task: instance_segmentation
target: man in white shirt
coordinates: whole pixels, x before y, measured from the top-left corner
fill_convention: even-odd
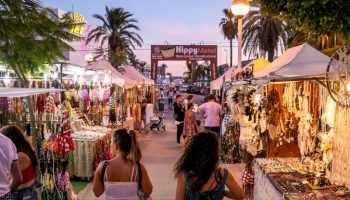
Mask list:
[[[0,132],[0,200],[5,199],[10,199],[12,198],[11,194],[15,192],[23,180],[20,169],[18,161],[17,151],[15,146],[12,142],[12,141],[2,134]]]
[[[205,123],[204,126],[205,130],[211,131],[217,133],[219,138],[220,138],[220,121],[222,113],[222,109],[220,104],[215,101],[215,97],[212,93],[208,98],[208,102],[203,104],[198,108],[198,113],[203,117],[201,118],[205,119]]]
[[[171,109],[173,105],[174,92],[171,90],[169,90],[168,93],[168,105],[169,109]]]

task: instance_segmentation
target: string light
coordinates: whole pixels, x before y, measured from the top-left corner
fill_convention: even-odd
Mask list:
[[[4,78],[4,82],[5,84],[9,84],[11,80],[10,79],[9,74],[6,74]]]
[[[98,78],[98,77],[97,73],[96,73],[93,78],[93,82],[97,82]]]
[[[107,84],[109,79],[107,73],[104,78],[104,83]]]
[[[57,79],[58,77],[58,73],[57,72],[53,72],[52,77],[53,79]]]
[[[254,100],[254,101],[257,105],[260,101],[261,99],[261,94],[256,94]]]

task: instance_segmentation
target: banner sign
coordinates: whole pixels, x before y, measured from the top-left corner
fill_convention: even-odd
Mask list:
[[[217,45],[151,45],[151,75],[153,80],[156,80],[156,76],[157,76],[156,72],[158,63],[159,60],[168,61],[194,61],[192,60],[200,61],[202,60],[211,62],[211,68],[212,80],[217,78]]]
[[[84,16],[76,12],[74,12],[73,15],[73,20],[75,25],[71,28],[70,32],[78,36],[83,37],[83,33],[84,27],[86,23]]]

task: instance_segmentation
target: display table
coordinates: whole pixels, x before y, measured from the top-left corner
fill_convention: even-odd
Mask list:
[[[275,158],[277,162],[272,162],[268,159],[256,159],[254,166],[255,175],[254,186],[254,200],[270,200],[293,199],[299,199],[322,200],[327,199],[331,200],[337,199],[341,200],[350,199],[350,195],[347,197],[338,197],[331,192],[331,191],[327,189],[319,190],[312,190],[309,186],[302,183],[302,179],[310,175],[300,173],[292,170],[300,163],[300,159],[296,158]]]
[[[82,178],[91,178],[97,165],[103,160],[110,159],[109,150],[110,148],[111,130],[105,129],[101,129],[100,131],[90,128],[90,130],[84,130],[76,132],[72,136],[74,142],[75,150],[70,154],[69,159],[68,171],[70,175]]]

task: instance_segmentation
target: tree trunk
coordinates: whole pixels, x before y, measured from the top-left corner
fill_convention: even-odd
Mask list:
[[[233,51],[232,40],[231,38],[230,41],[230,67],[232,67]]]
[[[270,46],[268,52],[268,61],[271,62],[274,60],[274,50],[272,46]]]
[[[29,108],[30,121],[32,137],[33,144],[33,148],[39,153],[38,144],[37,146],[38,136],[36,126],[36,122],[34,112],[34,102],[32,97],[31,96],[27,96],[26,98],[28,102]]]
[[[31,130],[32,139],[33,143],[33,147],[36,152],[39,153],[38,146],[37,147],[38,136],[36,128],[36,122],[34,114],[34,106],[33,99],[29,96],[26,97],[28,103],[30,120]],[[11,67],[15,72],[15,73],[19,80],[22,85],[26,88],[30,87],[29,86],[29,84],[24,75],[20,73],[20,72],[15,65]]]

